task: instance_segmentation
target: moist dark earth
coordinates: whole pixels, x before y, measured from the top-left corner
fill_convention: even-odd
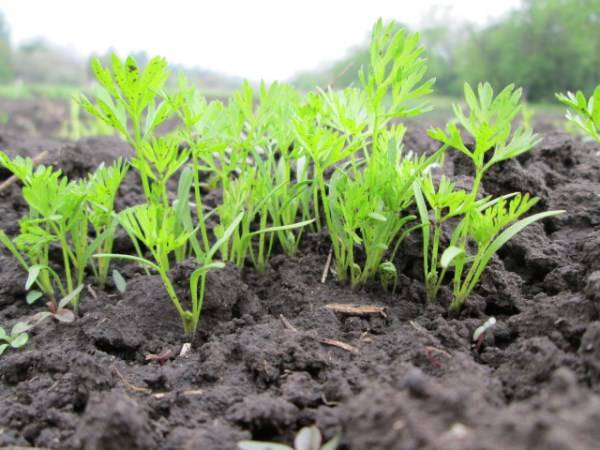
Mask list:
[[[296,258],[275,255],[265,273],[229,266],[210,275],[200,331],[186,356],[179,356],[184,341],[178,318],[157,277],[147,276],[134,265],[119,264],[129,284],[123,295],[111,285],[104,291],[92,286],[84,291],[81,315],[72,325],[47,321],[32,331],[30,341],[22,351],[8,350],[0,359],[0,448],[223,450],[236,449],[237,440],[254,439],[291,443],[297,429],[315,423],[328,439],[341,432],[341,450],[434,449],[491,449],[566,450],[599,448],[600,436],[600,148],[548,126],[541,126],[542,141],[532,153],[494,168],[483,185],[487,193],[531,192],[541,198],[536,210],[565,209],[565,214],[532,226],[504,247],[492,262],[463,312],[455,316],[447,315],[448,291],[434,304],[425,304],[418,235],[408,240],[397,260],[401,272],[395,293],[371,286],[356,292],[336,282],[333,274],[320,283],[329,250],[326,236],[308,233]],[[74,178],[84,175],[102,161],[132,154],[130,149],[116,138],[88,138],[74,143],[55,138],[59,125],[48,119],[40,123],[33,120],[38,104],[19,110],[2,102],[12,113],[7,124],[0,127],[0,147],[11,154],[34,155],[48,149],[50,161]],[[25,301],[24,273],[4,249],[0,257],[0,324],[6,328],[42,309],[44,305],[28,306]],[[18,218],[26,212],[17,184],[0,193],[0,227],[14,234]],[[405,140],[408,150],[429,151],[436,147],[426,136],[424,126],[416,124]],[[466,185],[472,180],[467,163],[460,157],[450,155],[444,171]],[[325,306],[336,303],[384,307],[381,314],[341,314]],[[121,190],[120,208],[142,200],[134,175],[130,174]],[[471,335],[492,315],[498,322],[475,347]],[[173,269],[173,276],[182,292],[190,262]],[[160,354],[167,355],[162,365],[145,357]],[[129,251],[127,240],[120,237],[116,250]],[[2,170],[0,181],[10,176]]]

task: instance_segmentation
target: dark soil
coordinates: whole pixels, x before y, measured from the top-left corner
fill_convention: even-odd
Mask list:
[[[344,450],[431,449],[448,450],[503,449],[554,450],[597,449],[600,438],[600,167],[599,147],[548,130],[541,145],[531,154],[497,167],[484,183],[489,194],[523,191],[541,196],[538,209],[566,209],[568,213],[533,226],[509,243],[491,264],[474,296],[459,317],[449,317],[442,304],[426,305],[423,299],[418,238],[410,239],[401,255],[404,269],[394,295],[376,287],[354,292],[331,277],[324,283],[319,282],[328,253],[327,239],[317,235],[307,237],[297,257],[275,256],[265,274],[229,266],[210,275],[201,330],[187,355],[179,357],[183,341],[178,319],[157,277],[146,276],[133,266],[121,267],[129,285],[124,295],[111,288],[85,292],[81,318],[69,325],[47,322],[33,331],[30,342],[22,351],[7,351],[0,360],[0,446],[63,449],[105,449],[230,450],[242,439],[272,440],[290,443],[300,427],[316,423],[328,439],[340,430]],[[22,134],[9,125],[0,129],[0,145],[10,152],[31,155],[44,149],[51,150],[51,159],[70,176],[81,176],[100,162],[129,153],[129,149],[115,138],[87,139],[74,143]],[[5,327],[38,311],[24,302],[24,274],[8,254],[0,254],[0,323]],[[0,226],[13,233],[25,208],[16,185],[0,195]],[[365,316],[342,315],[324,307],[334,302],[384,306],[384,314]],[[492,315],[498,320],[478,347],[472,346],[472,332]],[[139,199],[139,189],[131,176],[123,188],[123,206]],[[447,170],[470,182],[467,167],[459,157],[449,160]],[[432,147],[419,128],[408,137],[407,146]],[[172,353],[163,365],[145,360],[147,354]],[[351,345],[345,349],[334,345],[328,339]]]

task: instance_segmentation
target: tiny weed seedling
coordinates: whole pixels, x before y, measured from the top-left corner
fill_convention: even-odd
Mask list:
[[[2,355],[8,348],[19,349],[25,346],[29,339],[28,331],[33,327],[28,322],[17,322],[11,329],[10,333],[7,333],[4,328],[0,327],[0,355]]]
[[[75,315],[72,310],[67,308],[68,305],[72,303],[77,299],[84,286],[80,285],[66,296],[58,302],[47,302],[48,311],[43,311],[36,314],[31,319],[34,325],[38,324],[49,318],[52,318],[61,323],[72,323],[75,319]]]
[[[339,447],[340,436],[337,435],[326,443],[322,443],[323,439],[319,429],[315,426],[305,427],[299,431],[294,440],[294,448],[286,445],[266,442],[252,441],[242,441],[238,443],[238,448],[241,450],[335,450]]]
[[[473,137],[474,145],[471,150],[465,145],[457,125],[450,122],[445,132],[439,129],[430,130],[430,136],[463,153],[474,163],[475,175],[471,191],[456,190],[452,182],[442,177],[437,190],[430,175],[414,185],[415,196],[422,224],[425,282],[428,299],[432,300],[437,294],[447,270],[453,268],[453,299],[450,308],[458,311],[475,287],[491,258],[509,240],[532,223],[561,213],[562,211],[543,212],[521,219],[535,204],[538,200],[527,195],[513,194],[495,199],[477,199],[484,173],[494,164],[513,158],[532,149],[539,140],[531,131],[521,127],[513,131],[512,123],[519,110],[520,91],[508,86],[495,97],[490,84],[479,84],[477,96],[469,85],[465,83],[465,95],[470,115],[465,115],[460,105],[454,107],[458,123]],[[442,227],[451,219],[458,220],[447,248],[440,252]]]
[[[587,134],[598,142],[600,142],[600,85],[594,91],[593,95],[587,100],[583,92],[579,91],[575,94],[569,92],[566,94],[556,94],[557,99],[568,107],[566,118],[573,123]]]

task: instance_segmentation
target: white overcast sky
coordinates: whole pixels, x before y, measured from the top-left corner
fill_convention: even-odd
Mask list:
[[[143,49],[150,55],[164,55],[172,62],[183,63],[256,80],[287,79],[298,71],[312,69],[326,62],[343,56],[348,49],[363,42],[373,22],[379,17],[394,19],[415,27],[424,23],[431,12],[447,11],[455,19],[483,23],[498,16],[519,4],[519,0],[257,0],[11,0],[0,0],[0,9],[10,25],[13,44],[40,37],[83,56],[91,52],[103,52],[112,47],[122,54]]]

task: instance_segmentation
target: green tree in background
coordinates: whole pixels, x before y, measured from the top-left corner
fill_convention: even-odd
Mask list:
[[[600,80],[600,0],[525,0],[521,8],[510,13],[494,25],[477,31],[472,30],[469,37],[456,48],[455,58],[459,77],[471,83],[487,80],[496,86],[503,86],[513,82],[525,87],[527,97],[531,100],[552,99],[554,92],[579,89],[590,91]]]
[[[524,87],[526,98],[533,101],[547,100],[554,101],[554,93],[580,89],[589,94],[600,81],[600,0],[523,0],[523,4],[486,27],[477,27],[471,24],[453,23],[449,17],[434,10],[428,16],[430,23],[419,32],[427,52],[429,75],[436,77],[436,93],[446,95],[461,95],[464,81],[474,84],[487,80],[497,89],[513,83]],[[356,81],[356,70],[368,57],[365,45],[354,50],[346,57],[324,70],[304,73],[295,82],[301,87],[325,86],[333,79],[340,88]],[[353,69],[343,72],[348,65]]]

